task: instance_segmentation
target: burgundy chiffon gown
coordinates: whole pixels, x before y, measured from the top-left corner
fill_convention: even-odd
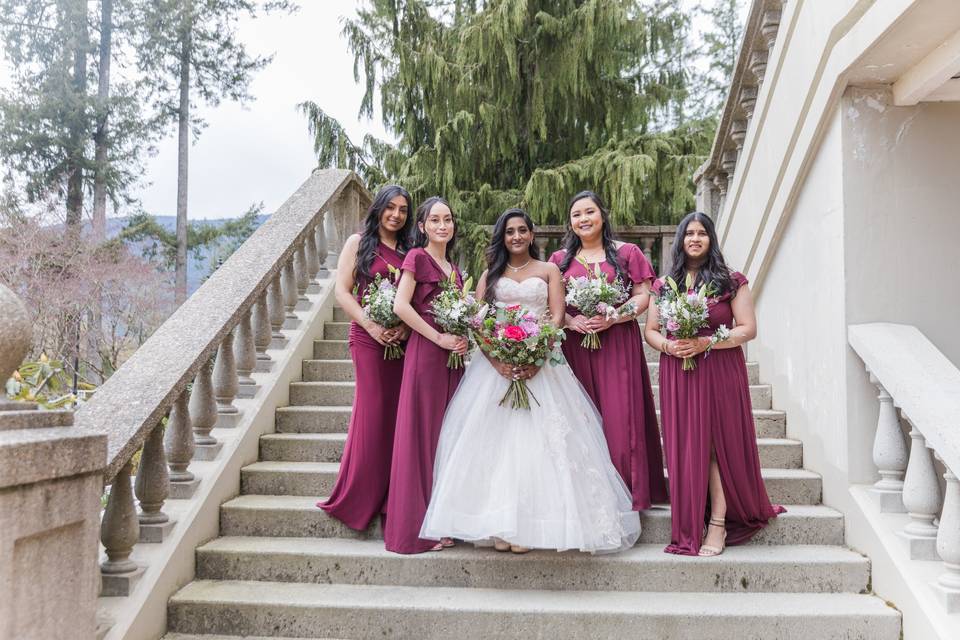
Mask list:
[[[601,348],[594,351],[581,346],[581,334],[569,331],[562,349],[570,366],[601,414],[604,432],[613,463],[631,492],[633,510],[647,509],[654,503],[665,503],[668,499],[663,470],[662,452],[650,377],[644,354],[640,328],[638,322],[622,322],[600,333]],[[626,287],[630,290],[635,282],[651,281],[656,277],[651,265],[641,250],[635,244],[623,243],[617,252]],[[563,277],[576,277],[590,275],[582,264],[573,259]],[[617,276],[614,267],[605,261],[599,264],[610,282]],[[554,253],[549,260],[560,266],[566,253],[561,250]],[[568,308],[567,313],[574,315],[580,314],[575,308]]]
[[[451,369],[446,366],[450,351],[441,348],[427,338],[414,331],[407,345],[398,407],[384,529],[385,546],[389,551],[407,554],[429,551],[438,542],[419,538],[419,533],[431,497],[435,455],[445,410],[464,373],[463,369]],[[413,275],[417,283],[411,302],[412,306],[428,324],[439,330],[432,316],[431,302],[441,290],[440,283],[446,278],[442,269],[424,249],[416,248],[409,252],[403,262],[402,268]],[[457,282],[462,286],[462,276],[455,266]]]
[[[671,543],[664,551],[684,555],[697,555],[709,512],[708,480],[711,448],[716,452],[727,509],[726,516],[727,544],[734,545],[746,542],[772,518],[785,511],[781,506],[771,505],[762,479],[744,353],[740,347],[729,349],[718,349],[696,356],[696,368],[691,371],[682,371],[682,359],[663,354],[660,358],[660,380],[661,418],[671,497],[672,523]],[[733,290],[719,297],[710,307],[710,326],[701,330],[700,335],[709,336],[722,324],[733,328],[733,316],[730,301],[747,281],[741,273],[733,272]],[[665,284],[661,279],[654,284],[654,293],[659,294]]]
[[[356,388],[348,434],[337,480],[329,498],[316,505],[354,530],[364,530],[373,517],[382,512],[389,482],[396,415],[404,364],[403,359],[384,360],[384,348],[356,323],[352,321],[349,334],[349,346],[355,372]],[[402,265],[403,256],[380,242],[370,269],[372,276],[389,277],[388,265],[398,268]],[[358,302],[372,279],[360,274],[357,279]]]

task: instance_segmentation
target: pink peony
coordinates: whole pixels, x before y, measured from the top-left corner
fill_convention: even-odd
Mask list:
[[[680,329],[680,326],[678,322],[674,320],[669,320],[666,325],[668,331],[674,332]]]
[[[523,341],[527,336],[527,334],[522,327],[515,325],[509,325],[504,328],[504,337],[510,340],[517,341]]]
[[[540,328],[538,324],[534,321],[525,319],[519,325],[522,330],[529,336],[537,336],[540,332]]]

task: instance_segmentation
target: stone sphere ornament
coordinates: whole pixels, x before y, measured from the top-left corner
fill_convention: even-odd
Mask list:
[[[6,286],[0,283],[0,390],[2,385],[19,366],[29,350],[32,337],[31,327],[28,313],[25,307],[18,297]]]

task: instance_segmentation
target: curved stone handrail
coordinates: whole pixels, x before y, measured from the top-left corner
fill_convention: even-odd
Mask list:
[[[357,176],[348,170],[318,170],[312,174],[284,204],[178,309],[155,332],[76,413],[75,424],[90,431],[108,435],[108,460],[104,475],[106,481],[111,480],[145,442],[151,431],[171,408],[204,363],[208,362],[228,335],[281,271],[322,220],[323,211],[334,206],[348,189],[355,188],[362,199],[369,201],[369,195]],[[337,228],[346,228],[337,221]]]
[[[888,323],[849,325],[847,341],[863,362],[877,391],[880,407],[873,449],[873,459],[881,479],[874,484],[873,491],[880,497],[881,512],[907,512],[911,518],[899,534],[906,540],[910,560],[942,560],[945,570],[937,582],[938,594],[948,615],[960,612],[960,436],[960,370],[914,326]],[[901,429],[897,409],[910,428],[909,447]],[[938,459],[945,468],[943,489],[934,459]]]

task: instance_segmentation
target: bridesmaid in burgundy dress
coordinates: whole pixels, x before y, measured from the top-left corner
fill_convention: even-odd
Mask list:
[[[751,294],[744,275],[729,270],[720,251],[713,223],[703,212],[688,214],[678,225],[673,252],[672,278],[682,287],[688,273],[694,277],[695,290],[705,283],[715,288],[710,308],[709,328],[701,329],[698,339],[674,340],[661,334],[656,304],[650,304],[645,331],[646,341],[660,352],[660,387],[662,424],[670,486],[672,515],[671,544],[664,550],[674,554],[712,556],[722,553],[726,544],[745,543],[784,508],[770,503],[761,474],[745,359],[741,345],[756,336],[756,321]],[[711,335],[722,324],[731,329],[729,339],[711,345]],[[683,357],[695,357],[696,369],[682,371]],[[658,280],[653,287],[655,297],[664,289],[664,280]]]
[[[441,290],[440,284],[453,271],[462,287],[462,275],[449,259],[456,234],[451,208],[441,197],[431,197],[416,210],[417,246],[409,252],[403,262],[403,271],[394,307],[396,313],[413,331],[407,346],[398,408],[384,530],[385,547],[390,551],[408,554],[440,549],[454,544],[447,537],[439,542],[419,538],[419,534],[432,491],[435,455],[445,410],[463,375],[463,369],[449,369],[446,364],[450,351],[466,354],[467,339],[441,332],[432,317],[431,302]]]
[[[668,500],[664,478],[662,453],[650,378],[644,355],[640,328],[635,318],[648,307],[650,286],[655,274],[648,260],[636,245],[615,241],[608,213],[599,197],[593,191],[584,191],[573,197],[568,208],[569,225],[563,249],[552,254],[550,261],[558,264],[565,278],[589,275],[579,260],[584,260],[593,268],[597,263],[610,282],[619,276],[628,288],[636,308],[635,315],[614,320],[599,316],[587,318],[571,307],[567,308],[566,328],[581,334],[592,332],[600,334],[601,349],[593,350],[583,347],[579,336],[570,336],[563,344],[563,350],[570,366],[601,414],[604,431],[612,461],[631,493],[633,509],[638,511]]]
[[[403,370],[403,359],[384,360],[384,345],[399,343],[408,337],[409,329],[404,325],[388,330],[365,317],[359,301],[376,274],[389,278],[389,266],[399,269],[409,245],[412,226],[412,208],[410,194],[400,186],[388,185],[378,192],[368,212],[362,232],[348,237],[338,261],[335,294],[337,301],[352,319],[349,335],[349,345],[355,372],[356,389],[347,439],[336,483],[329,498],[316,505],[354,530],[363,530],[384,507],[389,479],[395,421]]]

